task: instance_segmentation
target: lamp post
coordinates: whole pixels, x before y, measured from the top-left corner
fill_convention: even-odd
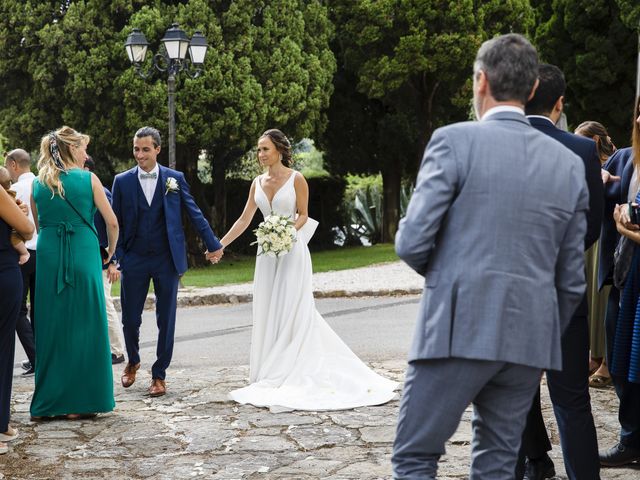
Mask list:
[[[136,28],[129,34],[125,43],[125,47],[129,60],[135,68],[138,75],[143,78],[148,78],[153,72],[154,68],[159,71],[167,73],[169,122],[168,126],[169,138],[169,167],[175,169],[176,165],[175,152],[175,87],[176,76],[182,71],[191,78],[197,78],[201,74],[208,46],[205,38],[200,31],[196,31],[190,40],[177,23],[173,23],[161,40],[165,50],[153,55],[152,64],[145,72],[143,65],[145,61],[149,44],[143,33]],[[191,57],[187,60],[187,51]]]

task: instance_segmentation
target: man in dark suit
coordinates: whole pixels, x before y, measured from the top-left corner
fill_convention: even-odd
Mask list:
[[[206,258],[215,264],[222,257],[223,249],[189,191],[189,187],[182,173],[158,164],[157,157],[161,148],[161,138],[157,128],[143,127],[136,132],[133,141],[133,153],[138,166],[115,176],[112,191],[113,208],[120,226],[120,235],[116,251],[122,273],[121,286],[122,319],[128,362],[121,379],[123,387],[128,388],[135,382],[136,373],[140,366],[139,343],[139,333],[144,305],[151,280],[153,281],[156,298],[156,316],[158,328],[157,359],[152,368],[152,381],[147,393],[153,397],[166,394],[165,376],[172,357],[174,338],[179,277],[187,270],[186,245],[181,215],[184,210],[206,245]]]
[[[547,382],[559,430],[566,471],[569,479],[588,480],[599,479],[599,463],[596,433],[591,410],[588,380],[589,330],[588,324],[588,309],[586,293],[562,337],[562,371],[547,371]],[[587,216],[587,230],[584,243],[585,251],[599,238],[602,220],[604,197],[600,165],[595,144],[592,140],[558,129],[555,125],[562,112],[566,85],[562,71],[553,65],[543,64],[539,70],[539,86],[533,98],[527,103],[525,110],[531,125],[543,133],[553,138],[578,155],[584,163],[586,180],[589,192],[589,210]],[[519,464],[521,468],[515,477],[532,480],[550,478],[555,475],[554,465],[547,453],[551,448],[540,409],[540,393],[538,389],[528,416],[523,436]],[[528,458],[523,466],[523,456]]]

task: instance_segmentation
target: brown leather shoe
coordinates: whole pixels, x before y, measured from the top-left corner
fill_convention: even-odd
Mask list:
[[[121,377],[121,381],[124,388],[130,387],[135,381],[137,371],[140,367],[140,363],[135,364],[129,363],[126,366],[124,371]]]
[[[165,381],[160,379],[154,378],[151,384],[148,389],[149,396],[153,397],[157,397],[162,396],[166,394],[166,388]]]

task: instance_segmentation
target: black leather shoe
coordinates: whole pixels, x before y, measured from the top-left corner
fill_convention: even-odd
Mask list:
[[[622,443],[619,443],[608,450],[599,452],[599,457],[601,466],[606,467],[614,467],[621,466],[640,461],[640,449],[638,449],[623,445]]]
[[[555,470],[553,462],[547,454],[546,454],[541,457],[534,459],[527,459],[525,469],[524,480],[543,480],[553,478],[555,475]]]

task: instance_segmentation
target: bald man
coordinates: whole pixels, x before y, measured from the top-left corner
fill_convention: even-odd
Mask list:
[[[37,233],[34,232],[32,239],[25,243],[30,255],[29,261],[21,265],[23,284],[23,298],[16,329],[20,341],[28,357],[28,362],[23,362],[24,376],[33,375],[35,370],[35,353],[34,330],[35,314],[34,309],[35,301],[36,255]],[[29,207],[29,220],[34,221],[30,206],[30,198],[33,181],[36,177],[31,171],[31,159],[29,153],[22,149],[14,149],[6,155],[5,166],[9,172],[13,183],[11,189],[16,192],[16,197]],[[27,297],[29,293],[30,313],[27,305]]]

